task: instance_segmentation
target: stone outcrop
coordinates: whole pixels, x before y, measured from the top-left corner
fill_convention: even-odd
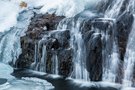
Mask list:
[[[31,22],[29,26],[25,36],[21,37],[21,41],[22,53],[19,57],[19,58],[16,63],[16,67],[21,68],[27,68],[31,66],[29,65],[33,62],[34,62],[35,46],[38,42],[38,41],[42,39],[45,34],[49,34],[47,32],[52,30],[56,30],[56,27],[60,21],[61,20],[65,17],[62,16],[60,17],[53,14],[54,15],[48,14],[43,15],[41,14],[35,14],[35,15],[31,20]],[[54,48],[58,48],[58,45],[55,45],[59,43],[57,43],[57,39],[56,41],[52,43],[52,44],[53,45],[48,47]],[[51,40],[50,38],[48,41],[48,45],[51,44]]]
[[[35,14],[35,15],[32,19],[25,36],[21,37],[21,41],[22,53],[19,57],[16,63],[16,67],[19,68],[31,68],[31,64],[33,64],[33,69],[40,71],[40,68],[46,68],[46,72],[49,73],[54,73],[54,61],[51,59],[55,56],[57,56],[58,62],[58,74],[62,75],[62,76],[66,77],[70,76],[73,70],[73,48],[70,47],[70,29],[62,31],[62,30],[56,31],[57,27],[59,23],[64,17],[62,16],[57,16],[53,14],[43,14],[45,15],[39,14]],[[128,12],[119,17],[116,21],[116,23],[112,20],[106,19],[102,17],[104,16],[96,15],[91,17],[89,16],[85,16],[87,12],[81,12],[83,13],[79,14],[74,18],[69,18],[76,20],[80,17],[82,18],[86,18],[82,24],[80,25],[83,27],[80,27],[81,29],[82,36],[84,40],[84,45],[86,48],[86,67],[88,71],[90,74],[90,79],[93,81],[100,81],[102,80],[103,68],[104,66],[108,67],[110,66],[104,65],[103,66],[103,61],[104,63],[107,57],[108,59],[110,54],[111,56],[113,42],[115,41],[118,46],[120,53],[120,63],[117,77],[117,81],[120,82],[119,77],[122,77],[123,71],[122,72],[123,65],[123,61],[129,34],[130,32],[133,21],[133,15],[129,13]],[[41,60],[42,60],[43,56],[43,47],[46,46],[46,59],[45,66],[41,64],[43,64]],[[107,37],[108,39],[105,38],[105,35],[109,36]],[[71,23],[69,23],[69,27],[71,27]],[[102,51],[105,50],[104,52]]]

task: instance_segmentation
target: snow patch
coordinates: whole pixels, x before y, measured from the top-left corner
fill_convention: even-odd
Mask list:
[[[63,0],[56,0],[58,1],[54,0],[45,0],[47,1],[43,1],[44,5],[42,9],[41,8],[41,13],[47,13],[45,12],[54,13],[61,16],[72,17],[81,12],[85,9],[94,7],[97,3],[97,2],[101,0],[65,0],[67,1]]]
[[[3,32],[10,29],[10,27],[14,26],[17,22],[17,18],[19,10],[19,6],[18,8],[17,5],[14,3],[7,1],[0,1],[0,6],[3,8],[0,8],[0,32]]]
[[[10,66],[3,63],[0,63],[0,78],[13,79],[14,77],[10,75],[13,71],[13,68]]]

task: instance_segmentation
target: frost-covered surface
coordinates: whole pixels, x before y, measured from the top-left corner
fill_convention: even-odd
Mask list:
[[[45,81],[42,81],[38,79],[35,80],[33,77],[33,79],[27,80],[13,80],[6,83],[2,85],[0,85],[0,90],[48,90],[53,89],[53,86],[49,83]]]
[[[54,88],[54,86],[51,86],[53,85],[45,80],[42,80],[37,78],[33,78],[25,77],[26,78],[21,78],[27,81],[33,81],[31,82],[42,83],[40,84],[44,85],[44,89],[42,90],[49,90]],[[38,89],[37,88],[37,90],[38,90]]]
[[[100,0],[21,0],[23,1],[27,3],[28,3],[28,7],[32,7],[43,6],[42,10],[41,8],[41,13],[45,13],[47,12],[52,13],[56,13],[58,15],[63,15],[67,17],[72,17],[81,12],[85,9],[92,8],[94,8],[96,5]],[[21,1],[19,0],[13,0],[13,1],[18,3],[19,2]]]
[[[7,83],[0,85],[0,90],[49,90],[55,88],[52,86],[53,85],[48,82],[47,81],[36,78],[27,78],[29,77],[25,78],[22,78],[22,80],[15,79],[15,77],[14,77],[11,75],[9,75],[13,72],[13,68],[8,65],[4,64],[5,63],[0,63],[0,78],[4,78],[8,80]]]
[[[18,8],[16,4],[15,6],[15,3],[10,2],[5,0],[5,1],[0,0],[0,7],[1,5],[0,12],[0,32],[2,32],[8,30],[9,30],[10,27],[14,26],[17,22],[17,18],[16,18],[18,15],[19,8]]]
[[[0,32],[2,32],[10,30],[10,28],[16,25],[17,23],[17,19],[20,12],[25,9],[32,7],[40,6],[43,4],[41,4],[41,0],[39,0],[40,2],[39,4],[39,2],[35,0],[0,0],[0,7],[1,5],[0,12]],[[20,3],[23,1],[25,1],[26,2],[28,6],[25,8],[21,8],[20,5]]]
[[[0,63],[0,78],[13,79],[14,77],[9,74],[13,72],[13,68],[10,66],[3,63]]]
[[[9,31],[3,32],[0,40],[0,61],[4,63],[6,63],[13,62],[11,63],[15,64],[15,62],[18,57],[21,53],[20,38],[24,33],[26,31],[30,21],[30,19],[33,15],[33,12],[30,10],[25,10],[20,12],[19,13],[17,18],[16,16],[17,22],[15,26],[14,24],[14,28],[12,25],[12,29],[10,26],[9,29],[10,27]]]
[[[126,87],[128,88],[124,88],[121,90],[135,90],[135,88],[130,88]]]
[[[63,15],[67,17],[71,17],[76,15],[77,14],[81,12],[85,9],[89,8],[93,8],[97,3],[97,2],[101,0],[56,0],[58,1],[52,0],[45,0],[45,2],[43,2],[44,4],[43,8],[41,10],[42,13],[47,13],[45,12],[54,13],[54,12],[58,15]]]
[[[17,22],[17,19],[19,12],[23,9],[25,8],[20,8],[19,6],[22,1],[26,2],[27,3],[27,7],[26,8],[34,7],[43,6],[43,7],[40,12],[43,13],[49,12],[50,13],[56,13],[58,15],[63,15],[69,17],[75,16],[77,14],[81,12],[85,9],[89,8],[93,8],[99,0],[56,0],[58,1],[54,0],[0,0],[0,6],[3,8],[0,8],[1,13],[0,14],[0,32],[8,31],[11,27],[15,26]]]
[[[0,4],[2,8],[0,8],[1,13],[0,14],[0,78],[2,78],[7,79],[7,83],[0,85],[0,90],[48,90],[51,88],[53,88],[50,83],[46,82],[48,81],[41,82],[41,80],[34,79],[30,80],[18,80],[10,74],[13,72],[13,68],[7,64],[12,61],[13,65],[20,54],[21,52],[20,42],[20,38],[24,33],[27,29],[28,24],[29,26],[30,19],[33,15],[33,13],[32,9],[30,10],[29,11],[29,7],[33,7],[34,6],[34,2],[33,5],[31,5],[29,4],[31,2],[27,2],[29,3],[27,4],[31,6],[29,6],[26,8],[20,8],[19,3],[20,5],[20,0],[0,0]]]

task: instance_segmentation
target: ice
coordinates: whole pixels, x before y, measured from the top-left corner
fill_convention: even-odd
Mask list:
[[[22,1],[26,2],[28,6],[27,7],[27,8],[32,7],[34,7],[43,6],[43,7],[40,12],[43,13],[49,12],[50,13],[54,13],[54,12],[58,15],[63,15],[67,17],[71,17],[76,15],[77,14],[81,12],[85,9],[92,7],[94,7],[97,2],[97,1],[101,1],[99,0],[65,0],[67,1],[61,0],[37,0],[39,1],[35,0],[1,0],[0,2],[0,6],[3,8],[0,8],[1,13],[0,14],[0,32],[3,32],[8,30],[15,25],[16,25],[17,21],[17,17],[19,12],[20,12],[21,8],[20,9],[19,5]]]
[[[49,88],[49,90],[54,88],[54,86],[51,86],[53,85],[45,80],[40,79],[36,78],[32,78],[31,76],[31,78],[27,77],[23,77],[25,78],[21,78],[27,81],[30,81],[43,84],[45,87],[44,86],[45,90],[48,90]]]
[[[13,71],[13,68],[10,66],[3,63],[0,63],[0,78],[13,79],[14,77],[10,75]]]
[[[121,89],[123,90],[135,90],[135,88],[127,87],[125,88]]]
[[[41,10],[42,13],[46,13],[47,12],[52,13],[56,13],[58,15],[63,15],[67,17],[72,17],[81,12],[85,9],[94,7],[98,1],[101,1],[99,0],[56,0],[58,1],[52,0],[46,0],[42,2],[44,3],[44,5],[42,9]]]
[[[0,90],[48,90],[53,89],[53,86],[49,83],[45,81],[43,81],[47,83],[40,82],[36,82],[32,80],[19,80],[15,79],[17,80],[13,80],[5,84],[1,85],[0,86]]]
[[[32,7],[42,6],[40,5],[42,5],[41,0],[38,1],[34,0],[0,0],[0,7],[1,5],[0,12],[0,32],[2,32],[10,30],[10,28],[16,25],[17,23],[17,18],[20,12],[25,9]],[[28,6],[26,8],[22,8],[19,6],[22,1],[26,2]]]
[[[15,25],[17,21],[16,17],[18,16],[19,7],[18,9],[17,5],[15,5],[15,4],[8,1],[0,1],[0,7],[1,5],[0,12],[0,32],[3,32],[7,30],[11,27]]]
[[[53,84],[51,84],[45,80],[43,80],[36,78],[31,78],[25,77],[27,78],[22,78],[22,80],[19,80],[14,77],[10,75],[13,71],[13,68],[8,65],[4,64],[5,63],[0,63],[0,78],[3,78],[8,80],[7,83],[0,85],[0,90],[49,90],[55,88],[51,85]]]

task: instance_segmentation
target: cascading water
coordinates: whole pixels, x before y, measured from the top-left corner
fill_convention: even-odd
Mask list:
[[[114,25],[113,26],[114,30],[113,28],[113,38],[112,43],[113,41],[112,46],[112,50],[110,54],[106,54],[109,52],[107,50],[105,54],[104,52],[103,55],[108,55],[104,57],[106,58],[102,58],[104,59],[105,67],[102,68],[104,68],[103,71],[103,79],[104,81],[108,81],[115,82],[118,68],[119,60],[119,49],[117,43],[118,42],[116,38],[116,34],[115,31],[116,33],[115,29],[117,28],[115,24],[116,24],[116,20],[115,19],[119,16],[120,10],[123,4],[124,0],[114,0],[110,6],[109,5],[105,13],[105,18],[110,18],[113,22]],[[106,47],[106,51],[108,47],[111,47],[106,45],[105,49]]]
[[[58,75],[58,65],[59,67],[58,62],[58,58],[56,54],[54,54],[52,58],[53,65],[52,66],[53,73]]]
[[[34,70],[40,71],[41,72],[45,72],[46,74],[47,70],[46,67],[47,69],[47,53],[48,55],[47,46],[46,45],[42,45],[48,38],[50,36],[54,33],[56,32],[60,32],[56,30],[56,31],[48,33],[50,34],[48,35],[44,35],[44,37],[39,41],[37,42],[39,43],[35,43],[35,48],[34,52],[35,50],[34,55],[34,62],[32,63],[30,68]],[[51,66],[51,73],[53,74],[57,74],[57,76],[59,72],[58,69],[59,66],[58,61],[58,57],[56,52],[54,52],[51,58],[51,63],[52,61]],[[54,36],[57,37],[57,36],[58,35]]]
[[[89,76],[88,72],[87,72],[85,64],[86,66],[86,50],[84,49],[86,49],[84,45],[84,43],[80,29],[81,28],[80,25],[81,27],[80,23],[81,24],[83,20],[79,20],[79,18],[76,23],[74,22],[72,22],[73,26],[71,32],[71,43],[70,41],[71,46],[74,50],[74,55],[73,59],[74,63],[74,70],[73,74],[74,72],[73,76],[77,79],[82,79],[87,81],[88,80],[90,79],[88,78]],[[78,72],[79,71],[81,72]]]
[[[104,71],[103,80],[108,81],[115,82],[116,78],[116,76],[118,72],[117,73],[119,62],[120,64],[119,60],[120,62],[119,53],[119,49],[117,44],[118,40],[115,38],[113,41],[113,46],[112,53],[109,57],[110,59],[107,58],[106,60],[108,59],[110,61],[107,61],[109,63],[106,65],[109,65],[109,69],[105,69]],[[126,2],[126,0],[117,0],[116,2],[116,0],[112,3],[115,3],[114,6],[112,6],[108,7],[108,8],[105,13],[105,17],[107,18],[111,18],[116,19],[120,16],[126,12],[131,12],[131,14],[134,10],[134,0],[130,0]],[[125,10],[123,11],[121,11],[123,7],[122,5],[124,4],[127,4]],[[130,61],[125,61],[128,62],[130,63]],[[128,73],[126,70],[126,74]],[[116,23],[115,21],[114,24]],[[117,28],[116,26],[115,28]],[[116,32],[115,30],[114,32]],[[114,37],[116,37],[115,35]]]
[[[70,40],[70,47],[73,48],[73,52],[74,52],[73,56],[74,68],[72,75],[73,78],[78,79],[84,80],[87,81],[89,80],[89,75],[86,69],[86,58],[85,54],[86,56],[86,52],[85,48],[86,49],[84,45],[84,43],[81,32],[80,29],[81,31],[81,24],[83,21],[84,20],[80,18],[76,21],[72,18],[68,18],[64,19],[64,20],[59,23],[61,24],[59,24],[57,29],[59,30],[63,29],[61,30],[68,30],[66,29],[70,30],[71,39]],[[70,27],[69,25],[70,23]]]
[[[46,50],[46,46],[43,46],[42,51],[42,55],[40,65],[40,70],[38,70],[42,72],[46,71],[46,55],[47,57],[46,53],[47,55]]]
[[[32,63],[30,68],[41,72],[46,72],[46,58],[47,54],[46,47],[45,45],[41,47],[41,43],[42,43],[43,39],[41,40],[37,43],[35,44],[35,48],[34,52],[35,50],[34,55],[34,62]],[[41,48],[41,53],[42,51],[41,55],[42,53],[41,58],[39,57],[40,55],[39,56],[40,49]]]
[[[18,57],[19,56],[21,52],[20,39],[20,38],[24,33],[27,29],[27,27],[30,21],[30,19],[33,15],[33,12],[31,11],[23,11],[22,13],[21,11],[19,18],[18,16],[18,21],[17,25],[13,27],[8,31],[6,32],[2,35],[1,34],[0,48],[1,52],[0,50],[0,55],[2,62],[7,63],[13,62],[13,65],[15,65],[15,62]]]
[[[105,17],[108,18],[117,18],[118,15],[123,4],[124,0],[114,0],[112,3],[107,9],[105,13]],[[112,5],[113,5],[113,6],[112,7]]]
[[[132,86],[133,82],[132,79],[133,81],[133,77],[135,62],[135,56],[134,58],[135,54],[135,45],[134,47],[135,41],[135,13],[134,15],[134,23],[133,23],[131,32],[129,36],[128,44],[127,45],[125,57],[124,64],[124,68],[125,72],[124,73],[124,77],[123,82],[124,86]]]
[[[89,81],[91,77],[93,81],[98,81],[102,79],[102,81],[117,82],[121,82],[117,80],[119,74],[124,73],[123,84],[125,86],[133,86],[134,82],[134,72],[135,62],[134,58],[135,54],[135,49],[133,45],[135,44],[135,14],[134,15],[134,21],[131,33],[130,33],[128,42],[126,52],[124,59],[124,69],[126,69],[120,72],[119,67],[123,68],[122,66],[119,66],[119,63],[122,64],[123,57],[121,57],[121,53],[125,53],[124,51],[119,51],[125,47],[118,44],[124,43],[124,45],[126,40],[120,37],[117,32],[124,32],[121,30],[125,30],[129,28],[124,23],[129,20],[119,20],[125,13],[129,13],[133,14],[134,10],[135,0],[115,0],[111,1],[111,3],[108,7],[104,14],[104,16],[99,14],[91,19],[91,15],[86,12],[83,18],[82,12],[84,14],[83,10],[88,9],[90,12],[91,7],[88,8],[88,3],[86,2],[90,2],[93,0],[79,0],[81,1],[73,0],[68,0],[68,4],[60,0],[59,2],[52,5],[49,4],[42,7],[40,14],[43,10],[43,12],[54,12],[58,15],[63,15],[67,17],[72,17],[70,18],[66,18],[59,22],[59,25],[57,26],[57,30],[48,29],[53,27],[53,20],[50,25],[49,19],[55,19],[55,15],[47,14],[50,16],[46,18],[42,17],[39,19],[45,19],[44,23],[47,25],[41,28],[39,23],[37,26],[33,26],[33,28],[38,27],[40,28],[39,33],[39,37],[34,41],[32,37],[31,39],[33,43],[32,44],[35,49],[31,51],[33,57],[25,61],[26,64],[28,60],[32,60],[27,64],[32,64],[30,68],[42,72],[55,74],[59,74],[64,76],[64,78],[70,75],[72,78],[79,79],[86,81]],[[31,18],[33,14],[33,10],[25,10],[22,12],[20,12],[17,20],[17,24],[8,31],[0,33],[0,65],[4,67],[9,73],[13,72],[13,68],[8,65],[6,66],[4,63],[12,65],[21,65],[16,62],[17,59],[21,53],[20,37],[24,35],[26,30],[28,26]],[[39,15],[34,14],[35,16],[32,18],[38,18]],[[2,78],[10,78],[9,74]],[[32,33],[36,36],[35,31],[34,33],[35,28]],[[3,75],[0,70],[0,77]],[[44,83],[48,86],[48,81]],[[122,27],[118,30],[117,26]],[[34,36],[29,36],[29,34],[27,39]],[[77,4],[80,4],[80,7],[77,7]],[[74,62],[73,63],[73,67],[70,63]],[[27,53],[23,56],[27,55],[29,57]],[[74,70],[68,70],[72,68]],[[46,29],[42,31],[41,29]],[[25,79],[30,79],[29,77]],[[34,55],[33,55],[33,51],[34,51]],[[120,63],[120,59],[122,59],[121,61]],[[122,76],[121,74],[120,80]],[[92,2],[95,3],[95,1]],[[29,44],[29,42],[26,43]],[[88,64],[85,63],[88,62]],[[40,2],[43,0],[39,1]],[[66,31],[66,36],[65,34]],[[17,61],[20,62],[22,61]],[[95,72],[93,73],[90,72]],[[33,84],[36,85],[38,84]]]
[[[105,39],[105,44],[106,44],[103,51],[103,58],[104,62],[103,65],[104,63],[103,76],[103,81],[106,81],[115,82],[117,74],[118,67],[119,61],[119,54],[117,42],[115,30],[116,29],[115,20],[112,19],[111,22],[112,20],[112,26],[110,27],[113,27],[112,31],[113,35],[111,36],[113,36],[111,40],[109,39],[111,38],[108,34],[109,32],[105,34],[103,34],[103,35]],[[113,48],[112,49],[112,50],[109,49]],[[110,43],[112,44],[107,44]]]

